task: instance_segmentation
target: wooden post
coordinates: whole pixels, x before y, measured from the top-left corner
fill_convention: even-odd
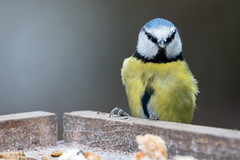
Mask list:
[[[1,151],[12,150],[20,150],[42,146],[52,146],[56,145],[57,137],[57,118],[55,114],[53,113],[44,112],[40,111],[35,111],[37,112],[30,112],[14,114],[11,114],[0,116],[0,153]]]
[[[109,118],[109,114],[105,113],[89,111],[80,111],[76,112],[65,113],[63,118],[64,134],[63,132],[64,141],[69,143],[75,142],[87,145],[90,147],[99,147],[103,149],[127,152],[134,152],[138,150],[135,138],[138,135],[144,135],[148,133],[161,136],[166,141],[168,152],[170,158],[176,155],[190,155],[200,159],[212,159],[216,160],[229,159],[240,159],[240,132],[235,130],[224,129],[194,125],[190,125],[170,122],[156,121],[151,121],[146,119],[142,119],[130,117],[127,119],[120,118],[115,116]]]

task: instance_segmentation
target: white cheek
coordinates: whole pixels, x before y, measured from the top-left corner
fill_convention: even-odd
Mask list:
[[[179,55],[182,51],[182,45],[181,40],[178,33],[176,33],[176,35],[174,39],[173,39],[171,43],[169,43],[166,47],[166,56],[169,58],[174,58]]]
[[[141,32],[140,31],[139,35],[137,47],[138,52],[143,56],[146,58],[150,59],[156,56],[156,55],[158,51],[158,47],[146,37],[145,33]]]

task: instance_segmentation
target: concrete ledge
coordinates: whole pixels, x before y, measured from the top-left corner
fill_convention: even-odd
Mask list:
[[[52,146],[56,145],[57,137],[57,118],[55,114],[53,113],[44,112],[40,111],[35,111],[37,112],[28,112],[24,113],[12,114],[0,116],[0,151],[13,150],[20,150],[42,146]]]
[[[70,143],[79,143],[87,145],[90,147],[99,147],[103,149],[129,152],[133,152],[137,151],[137,145],[135,139],[136,135],[144,135],[149,133],[161,136],[166,142],[170,158],[175,155],[191,155],[200,159],[229,159],[240,159],[240,131],[193,125],[189,125],[170,122],[154,121],[130,117],[127,119],[123,119],[116,117],[109,118],[109,114],[89,111],[80,111],[78,112],[65,113],[63,119],[63,124],[64,130],[63,137],[65,142]]]

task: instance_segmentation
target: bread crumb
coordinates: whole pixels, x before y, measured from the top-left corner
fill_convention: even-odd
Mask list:
[[[83,152],[79,151],[79,149],[70,149],[72,150],[68,150],[68,151],[63,153],[59,158],[59,160],[87,160],[84,155]]]
[[[167,149],[164,140],[158,136],[153,135],[149,134],[144,135],[146,136],[141,136],[141,135],[136,137],[138,145],[138,147],[141,151],[136,153],[134,156],[134,160],[166,160],[167,158]]]
[[[52,160],[52,157],[48,155],[44,154],[43,156],[42,154],[41,160]]]

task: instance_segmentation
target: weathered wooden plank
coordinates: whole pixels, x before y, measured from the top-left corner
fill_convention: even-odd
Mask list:
[[[64,134],[63,132],[64,141],[68,143],[76,142],[87,145],[90,147],[99,147],[103,149],[129,152],[133,152],[137,151],[137,146],[135,138],[138,135],[144,135],[148,133],[161,136],[166,142],[169,156],[171,157],[177,155],[190,155],[202,159],[240,159],[240,132],[235,130],[224,129],[194,125],[190,125],[170,122],[156,121],[150,121],[146,119],[142,119],[130,117],[128,119],[124,119],[116,117],[109,118],[109,114],[90,111],[79,111],[77,112],[65,113],[63,118]]]
[[[55,114],[53,113],[44,112],[40,111],[35,111],[37,112],[30,112],[14,114],[4,115],[0,116],[0,151],[13,150],[22,150],[28,148],[32,148],[42,146],[51,146],[56,145],[57,137],[57,118]]]

